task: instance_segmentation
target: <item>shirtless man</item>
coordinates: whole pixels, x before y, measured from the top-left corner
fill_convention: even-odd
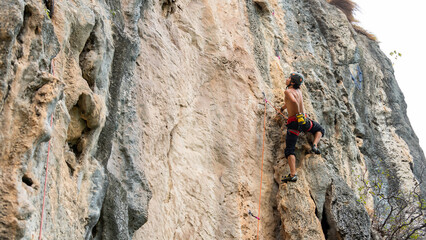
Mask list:
[[[312,146],[312,153],[321,154],[317,146],[320,139],[324,134],[324,130],[320,124],[308,118],[305,113],[303,102],[303,98],[301,90],[299,89],[304,80],[301,74],[294,72],[286,79],[286,83],[287,87],[285,91],[285,103],[281,110],[287,109],[288,114],[286,142],[285,157],[287,158],[290,169],[290,174],[282,178],[282,182],[286,183],[289,182],[296,182],[297,180],[296,166],[295,147],[300,131],[307,132],[311,132],[314,136],[314,140]]]

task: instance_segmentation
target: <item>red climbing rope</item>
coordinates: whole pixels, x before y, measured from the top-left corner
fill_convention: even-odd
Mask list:
[[[265,138],[266,126],[266,109],[267,105],[265,104],[269,104],[271,106],[279,113],[285,118],[287,117],[273,105],[267,101],[265,93],[263,93],[265,103],[264,108],[264,114],[263,133],[262,153],[261,173],[259,199],[258,216],[253,215],[253,214],[249,209],[249,214],[258,220],[257,231],[257,240],[259,239],[260,223],[261,203],[261,193],[262,187],[263,173],[264,153]]]
[[[39,240],[41,240],[43,223],[43,216],[45,205],[45,200],[46,188],[47,184],[48,170],[49,156],[51,144],[51,138],[48,143],[47,159],[46,163],[45,178],[43,194],[43,199],[41,215],[40,225]],[[53,58],[51,63],[52,69],[52,74],[55,75],[54,72],[54,65]],[[53,113],[52,113],[50,121],[50,127],[52,127],[53,121]]]
[[[265,97],[264,115],[263,132],[262,155],[261,172],[260,187],[259,200],[258,217],[257,216],[258,221],[257,230],[257,239],[259,239],[260,220],[261,206],[261,193],[262,185],[263,171],[264,153],[265,136],[266,124],[266,105],[267,101]]]
[[[287,117],[279,110],[273,105],[268,101],[265,99],[266,102],[271,106],[279,113],[285,118]]]

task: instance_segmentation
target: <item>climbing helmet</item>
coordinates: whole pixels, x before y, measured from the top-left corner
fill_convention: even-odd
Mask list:
[[[297,72],[292,72],[290,75],[291,82],[295,83],[294,84],[294,86],[299,86],[303,83],[304,79],[303,75]]]

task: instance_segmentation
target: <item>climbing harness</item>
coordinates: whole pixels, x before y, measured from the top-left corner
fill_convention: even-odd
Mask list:
[[[41,214],[40,226],[39,239],[40,240],[41,240],[43,223],[43,218],[45,206],[45,199],[47,183],[48,176],[48,172],[49,156],[51,145],[51,139],[49,139],[48,145],[47,158],[46,162],[45,179],[43,193],[43,198]],[[52,73],[53,77],[55,75],[54,70],[54,63],[53,58],[51,62],[52,69]],[[52,113],[50,121],[50,126],[52,129],[53,121],[53,116],[54,114]]]
[[[306,118],[304,113],[298,113],[296,116],[297,121],[299,125],[303,125],[306,124]]]
[[[288,133],[289,132],[297,136],[299,136],[300,132],[299,130],[288,129]]]

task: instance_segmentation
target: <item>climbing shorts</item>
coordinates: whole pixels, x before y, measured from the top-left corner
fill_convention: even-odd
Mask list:
[[[291,155],[294,155],[296,143],[300,132],[298,129],[299,129],[298,123],[296,122],[292,122],[288,124],[287,125],[286,146],[285,151],[285,156],[286,158]]]
[[[286,143],[285,156],[286,158],[291,155],[295,155],[295,148],[297,141],[299,135],[301,131],[305,132],[309,132],[313,134],[317,132],[321,132],[323,137],[325,133],[325,132],[324,128],[317,122],[307,118],[306,124],[303,127],[299,126],[298,122],[297,122],[296,118],[290,117],[287,122],[287,128]]]
[[[309,121],[311,125],[310,128],[305,132],[311,132],[309,133],[315,134],[317,132],[321,132],[323,137],[325,133],[325,132],[324,128],[317,122],[310,119],[309,120]]]

